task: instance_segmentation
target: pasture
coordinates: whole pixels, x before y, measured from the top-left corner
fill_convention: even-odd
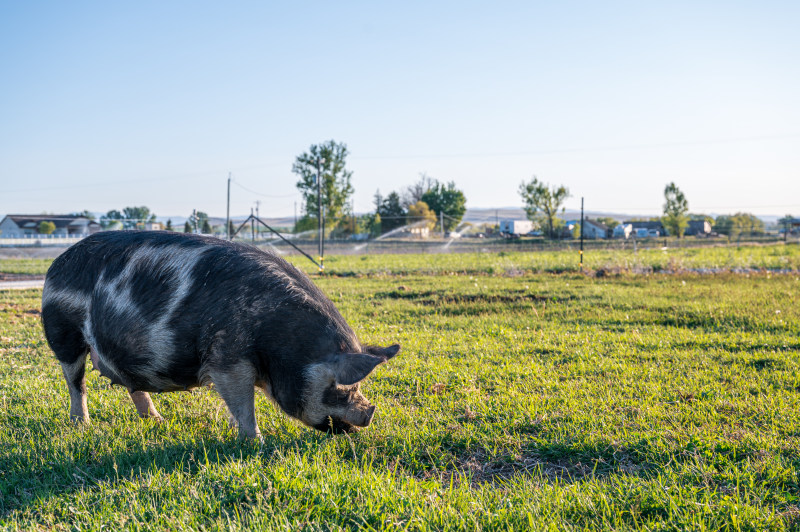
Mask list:
[[[327,436],[290,420],[261,395],[255,401],[263,443],[242,442],[228,425],[222,402],[211,389],[152,396],[165,421],[139,420],[126,392],[90,371],[87,380],[91,425],[75,427],[68,422],[68,394],[59,368],[44,340],[40,323],[40,290],[0,292],[0,529],[223,529],[527,530],[572,529],[712,530],[799,529],[800,523],[800,254],[797,245],[768,247],[592,254],[586,267],[606,272],[603,276],[578,275],[575,253],[371,256],[331,257],[325,264],[332,275],[314,277],[365,343],[402,344],[403,351],[364,382],[363,392],[379,409],[372,426],[355,435]],[[0,273],[44,273],[49,261],[0,261]]]

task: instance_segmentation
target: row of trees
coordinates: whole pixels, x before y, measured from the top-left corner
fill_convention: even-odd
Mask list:
[[[687,197],[672,181],[665,187],[664,194],[663,217],[651,218],[649,221],[660,221],[669,232],[679,238],[683,237],[690,221],[697,220],[708,221],[715,233],[736,237],[742,234],[763,234],[765,230],[764,223],[753,214],[740,212],[733,215],[721,215],[716,218],[703,214],[690,214]],[[557,216],[559,212],[564,212],[564,203],[570,196],[569,190],[562,185],[552,186],[541,182],[534,176],[531,181],[521,183],[519,190],[528,218],[540,227],[545,235],[551,238],[557,238],[562,232],[564,221]],[[598,220],[612,228],[620,222],[610,218],[599,218]],[[791,214],[781,219],[779,225],[790,219]]]
[[[431,229],[439,222],[443,222],[443,230],[451,231],[459,225],[466,211],[466,198],[463,192],[456,187],[454,182],[441,183],[423,173],[417,182],[404,188],[400,192],[392,191],[384,198],[378,189],[374,197],[375,215],[379,219],[381,232],[387,232],[406,225]]]
[[[351,181],[352,172],[346,169],[346,158],[349,153],[345,144],[331,140],[318,145],[312,145],[309,150],[296,158],[292,170],[299,178],[296,186],[303,197],[303,216],[295,225],[295,233],[317,229],[320,204],[322,208],[322,215],[327,233],[366,233],[378,235],[409,224],[433,228],[437,220],[444,220],[444,230],[452,230],[460,223],[466,211],[466,199],[464,193],[456,187],[454,182],[441,183],[423,173],[419,181],[398,192],[394,191],[384,197],[378,190],[375,195],[375,212],[357,217],[352,209],[351,197],[354,191]],[[322,178],[317,182],[318,174]]]

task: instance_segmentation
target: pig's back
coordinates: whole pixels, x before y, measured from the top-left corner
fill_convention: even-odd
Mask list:
[[[203,366],[213,353],[214,343],[235,340],[238,353],[245,355],[250,347],[252,319],[243,319],[243,309],[251,308],[278,279],[297,271],[281,259],[252,248],[207,237],[160,232],[132,232],[102,232],[86,238],[56,259],[47,274],[43,296],[43,313],[46,330],[49,317],[57,314],[60,326],[67,319],[81,330],[88,346],[96,351],[111,379],[132,389],[152,391],[172,390],[196,386],[202,379]]]

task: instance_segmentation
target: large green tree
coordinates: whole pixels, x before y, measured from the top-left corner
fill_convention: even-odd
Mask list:
[[[556,217],[559,211],[564,211],[563,203],[570,195],[569,190],[562,185],[557,187],[546,184],[534,176],[530,182],[522,182],[519,188],[519,192],[523,200],[524,208],[529,219],[543,228],[546,235],[551,238],[556,238],[563,221]]]
[[[300,177],[296,185],[303,197],[305,216],[314,218],[318,217],[317,186],[317,173],[318,163],[322,175],[321,182],[321,202],[323,209],[326,229],[331,229],[349,213],[349,199],[354,191],[351,181],[352,172],[346,169],[346,159],[348,152],[346,145],[331,140],[324,143],[310,146],[309,151],[296,157],[291,171]]]
[[[464,194],[461,190],[457,189],[453,181],[444,184],[434,180],[430,187],[420,198],[436,215],[437,219],[441,219],[440,213],[444,213],[444,220],[445,230],[451,231],[459,225],[466,211],[466,198]]]
[[[672,235],[682,238],[689,222],[688,210],[688,202],[682,191],[676,186],[674,182],[670,182],[666,187],[664,191],[665,201],[663,208],[663,217],[662,222]]]

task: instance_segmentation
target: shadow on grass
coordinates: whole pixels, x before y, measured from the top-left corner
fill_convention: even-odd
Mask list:
[[[65,457],[62,449],[50,447],[50,454],[33,453],[28,449],[14,451],[0,447],[0,521],[14,511],[22,511],[31,506],[41,505],[41,501],[88,489],[94,489],[108,483],[135,482],[148,473],[170,474],[176,471],[193,476],[206,467],[254,457],[267,461],[277,451],[306,452],[315,448],[328,436],[310,431],[287,441],[285,435],[265,435],[262,442],[239,440],[234,430],[225,438],[219,438],[219,433],[204,427],[197,427],[193,441],[160,444],[130,440],[115,440],[119,448],[110,450],[95,437],[79,441],[69,450],[71,456]],[[38,429],[41,422],[19,423],[17,428],[22,433]],[[29,444],[35,448],[38,442],[33,441]]]

